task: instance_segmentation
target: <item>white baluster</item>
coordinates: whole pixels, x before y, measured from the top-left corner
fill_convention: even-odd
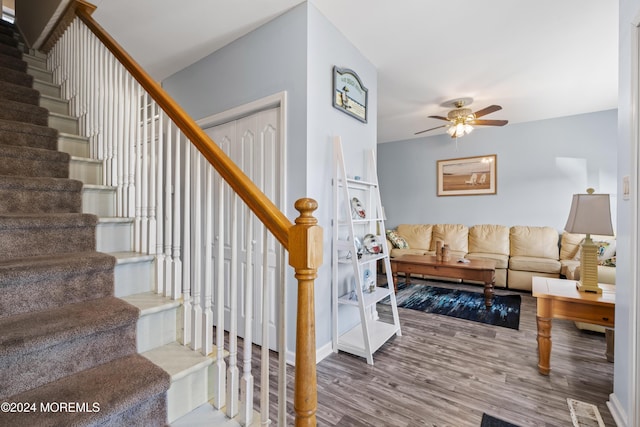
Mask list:
[[[216,408],[220,409],[225,406],[226,398],[226,364],[224,358],[224,338],[225,334],[224,325],[224,316],[225,312],[224,301],[225,282],[224,271],[225,264],[224,259],[224,251],[225,233],[224,222],[225,202],[224,204],[225,185],[224,180],[218,175],[217,207],[218,205],[217,226],[217,230],[218,234],[216,238],[217,243],[216,266],[216,294],[215,299],[216,309],[216,358],[213,376],[213,404]]]
[[[148,235],[149,231],[149,155],[150,148],[148,119],[148,113],[149,97],[145,90],[142,97],[142,133],[143,137],[141,142],[142,148],[142,171],[141,175],[142,199],[141,235],[140,236],[141,252],[146,254],[150,252],[148,245],[149,239]]]
[[[148,94],[147,98],[150,115],[148,119],[148,124],[150,132],[150,137],[148,141],[148,150],[149,156],[148,160],[149,170],[148,176],[149,180],[148,193],[148,243],[147,242],[148,254],[156,255],[157,220],[156,215],[157,204],[156,193],[156,186],[157,152],[159,144],[157,132],[157,106],[154,100]]]
[[[198,351],[202,346],[202,301],[201,299],[203,283],[203,259],[204,257],[202,243],[203,226],[202,213],[202,165],[203,159],[201,154],[197,151],[194,161],[195,170],[194,173],[195,187],[193,204],[194,204],[193,218],[194,238],[193,266],[194,274],[194,279],[191,290],[192,295],[191,340],[191,348]]]
[[[156,165],[155,191],[156,195],[155,200],[156,211],[154,216],[156,223],[154,232],[155,238],[156,269],[157,293],[161,295],[165,294],[165,276],[164,233],[164,186],[163,181],[165,176],[164,163],[164,134],[163,123],[164,113],[154,101],[154,107],[157,112],[157,124],[153,126],[157,129],[157,147],[156,154],[157,158]]]
[[[183,318],[184,331],[183,335],[184,345],[189,344],[191,339],[191,317],[192,313],[191,298],[191,270],[192,266],[191,261],[191,214],[190,210],[191,206],[191,187],[193,178],[191,174],[191,161],[193,148],[190,141],[186,140],[184,168],[184,223],[183,262],[183,280],[184,320]]]
[[[246,270],[244,288],[244,323],[245,321],[243,344],[243,373],[240,384],[240,423],[245,426],[251,425],[253,418],[253,394],[254,380],[251,371],[252,348],[253,306],[253,246],[255,242],[253,240],[253,217],[250,210],[246,208],[245,217],[246,222],[245,229],[245,234],[246,256],[245,264]]]
[[[182,140],[180,130],[176,131],[175,149],[174,174],[175,178],[174,189],[175,193],[174,196],[175,202],[173,208],[173,254],[173,288],[171,298],[175,300],[182,296],[182,273],[181,244],[182,228],[181,219],[182,217],[181,212],[182,208],[181,201],[182,194],[181,185],[181,160]]]
[[[212,303],[212,289],[214,281],[213,276],[213,182],[214,168],[206,161],[204,165],[206,171],[205,190],[204,196],[205,200],[205,215],[204,220],[205,230],[204,234],[205,238],[204,263],[205,272],[202,287],[203,291],[202,298],[203,302],[202,323],[202,354],[206,356],[212,351],[213,343],[213,314],[211,305]]]
[[[227,370],[227,380],[226,415],[231,418],[235,417],[238,412],[238,379],[239,373],[237,365],[237,318],[238,314],[237,305],[238,283],[238,226],[237,222],[238,204],[238,197],[235,192],[232,196],[231,240],[231,276],[229,288],[229,311],[230,315],[229,336],[229,366]]]
[[[168,297],[172,297],[173,291],[173,275],[172,271],[173,267],[172,253],[173,239],[173,204],[174,200],[173,195],[174,173],[175,175],[173,160],[173,123],[167,119],[166,128],[166,136],[165,140],[166,148],[166,160],[164,176],[165,176],[165,189],[164,187],[165,202],[164,219],[164,236],[164,265],[165,289],[164,296]]]
[[[134,100],[135,116],[136,119],[134,124],[136,131],[136,135],[135,174],[135,205],[134,234],[134,250],[137,252],[142,252],[142,231],[143,227],[142,220],[142,192],[143,182],[142,161],[143,141],[142,124],[143,120],[141,106],[142,91],[140,86],[136,84],[136,91]]]
[[[264,226],[263,231],[262,260],[262,269],[261,273],[262,279],[262,320],[261,318],[262,330],[261,363],[261,397],[260,401],[261,425],[266,425],[270,424],[270,417],[269,376],[269,329],[270,305],[271,301],[269,287],[268,260],[269,246],[268,248],[269,238],[269,234]],[[284,348],[280,351],[284,353]]]

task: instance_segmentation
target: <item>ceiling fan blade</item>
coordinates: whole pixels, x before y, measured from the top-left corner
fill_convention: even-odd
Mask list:
[[[470,123],[474,125],[487,126],[503,126],[507,124],[509,120],[474,120]]]
[[[492,105],[487,107],[476,112],[475,113],[476,118],[478,118],[502,109],[502,107],[498,105]]]
[[[415,133],[414,135],[422,134],[423,133],[433,130],[445,127],[448,125],[444,125],[436,127],[421,131]]]
[[[441,120],[449,121],[449,119],[445,117],[441,116],[435,116],[431,115],[433,116],[429,116],[427,117]]]

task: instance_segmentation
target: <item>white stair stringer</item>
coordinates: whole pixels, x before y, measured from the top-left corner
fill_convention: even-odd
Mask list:
[[[90,154],[90,150],[88,138],[77,135],[59,132],[58,139],[58,151],[65,152],[74,157],[85,158],[89,158]]]
[[[116,188],[108,186],[89,184],[84,184],[82,191],[82,208],[84,213],[88,213],[96,215],[100,217],[112,217],[116,215]]]
[[[86,184],[91,184],[98,185],[102,184],[103,176],[103,162],[100,160],[96,160],[84,157],[78,157],[72,156],[70,164],[69,178],[79,180]]]
[[[213,358],[205,356],[175,342],[143,353],[142,354],[171,375],[171,385],[167,393],[168,407],[168,423],[172,422],[194,410],[208,401],[208,388],[209,368],[213,363]]]
[[[133,228],[134,218],[109,217],[99,217],[96,230],[97,251],[101,252],[109,253],[118,252],[126,252],[132,250],[133,238]]]
[[[115,287],[115,296],[120,298],[132,295],[150,292],[155,289],[155,256],[133,252],[113,252],[109,254],[116,257],[116,263],[114,275]]]
[[[62,114],[51,111],[49,113],[48,126],[56,129],[60,132],[75,134],[79,133],[78,119],[74,117],[70,116],[66,114]]]
[[[178,309],[181,305],[181,301],[177,300],[173,300],[159,295],[153,292],[145,292],[147,293],[135,294],[120,298],[140,309],[140,316],[137,323],[137,351],[141,353],[175,342],[178,338],[177,333]]]

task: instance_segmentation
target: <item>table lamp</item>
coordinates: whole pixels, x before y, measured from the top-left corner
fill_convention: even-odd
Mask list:
[[[613,235],[610,210],[609,194],[594,194],[594,188],[588,188],[586,194],[574,194],[568,220],[564,230],[570,233],[587,234],[580,247],[580,279],[577,285],[579,291],[583,292],[602,293],[602,289],[598,285],[597,247],[591,239],[591,234],[606,235]]]

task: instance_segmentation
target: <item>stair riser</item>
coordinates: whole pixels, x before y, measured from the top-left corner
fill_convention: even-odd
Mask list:
[[[68,135],[60,135],[58,138],[58,150],[67,153],[72,156],[78,157],[89,158],[90,154],[89,144],[86,138],[80,137],[76,137],[66,134]]]
[[[49,115],[48,120],[48,126],[58,130],[60,132],[68,133],[73,134],[78,134],[79,130],[78,126],[78,122],[76,118],[65,116]]]
[[[135,324],[125,326],[69,341],[54,344],[45,351],[40,350],[25,354],[0,359],[0,364],[11,367],[11,374],[0,383],[0,399],[19,393],[72,374],[135,352]]]
[[[45,272],[34,277],[20,278],[13,280],[6,286],[0,286],[2,297],[0,301],[0,318],[7,317],[18,314],[55,308],[68,304],[72,304],[83,301],[112,295],[114,275],[112,269],[89,270],[85,270],[63,274],[53,274]]]
[[[47,67],[46,63],[46,59],[35,57],[37,56],[27,55],[29,54],[25,54],[22,56],[22,60],[26,62],[29,65],[42,69],[46,69]]]
[[[81,193],[69,191],[46,191],[18,189],[4,189],[0,188],[0,213],[78,213],[82,212]]]
[[[172,382],[167,394],[168,420],[171,423],[208,401],[207,396],[208,383],[207,379],[209,366],[206,366],[201,369],[191,373],[182,378]]]
[[[142,315],[137,322],[137,351],[141,353],[170,343],[176,341],[177,313],[177,307],[173,307],[159,312]]]
[[[105,223],[101,222],[96,229],[96,238],[98,243],[97,248],[98,251],[107,253],[122,252],[127,252],[133,250],[132,244],[133,240],[133,228],[131,222],[113,222]]]
[[[34,79],[40,80],[49,83],[53,83],[52,75],[53,74],[45,69],[37,68],[32,67],[34,66],[29,66],[27,70],[28,74],[34,77]]]
[[[33,88],[37,90],[42,94],[54,97],[61,98],[61,91],[59,86],[37,80],[33,82]]]
[[[84,188],[82,194],[82,212],[96,215],[102,217],[115,217],[116,193],[114,189],[92,189]]]
[[[115,296],[121,297],[153,291],[155,282],[155,265],[154,261],[143,261],[139,262],[129,262],[120,264],[116,264],[115,271],[115,277],[114,281],[115,285]]]
[[[0,229],[0,242],[4,242],[0,246],[0,258],[5,258],[10,259],[21,257],[61,253],[66,253],[86,251],[94,251],[96,247],[95,227],[89,227],[57,228],[53,225],[49,228],[42,228],[34,229],[30,228],[4,229]]]
[[[69,178],[81,181],[85,184],[101,185],[103,180],[103,167],[101,162],[88,159],[84,159],[72,158],[69,169]]]
[[[39,97],[39,105],[44,108],[46,108],[51,112],[67,115],[69,114],[69,109],[68,102],[56,98],[46,97]]]

